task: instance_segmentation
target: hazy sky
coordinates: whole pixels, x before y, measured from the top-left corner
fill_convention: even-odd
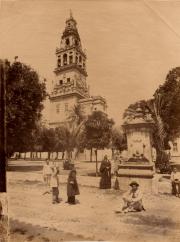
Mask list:
[[[180,65],[180,1],[166,0],[157,1],[127,0],[108,1],[108,0],[71,1],[51,0],[16,0],[4,1],[0,0],[0,54],[1,58],[7,58],[12,62],[15,55],[19,56],[19,60],[28,64],[35,68],[42,77],[46,77],[48,81],[48,87],[50,87],[54,77],[53,70],[56,64],[55,49],[59,46],[61,34],[65,26],[65,21],[69,16],[69,9],[72,9],[73,15],[78,24],[78,28],[84,50],[86,49],[88,59],[87,66],[88,76],[87,80],[90,87],[91,95],[101,95],[106,98],[108,105],[108,114],[120,123],[124,109],[130,104],[138,100],[150,98],[159,84],[163,83],[168,70],[172,68]]]

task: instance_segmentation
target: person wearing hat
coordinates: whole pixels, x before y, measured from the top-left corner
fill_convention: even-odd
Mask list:
[[[142,193],[139,188],[139,184],[135,181],[133,181],[128,185],[132,188],[127,192],[125,193],[123,197],[124,205],[122,209],[122,211],[126,213],[127,212],[136,212],[140,211],[145,210],[143,205],[142,200],[143,196]]]

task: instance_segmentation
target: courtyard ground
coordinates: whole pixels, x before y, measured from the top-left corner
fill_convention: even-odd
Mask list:
[[[74,205],[69,205],[66,203],[66,189],[67,171],[62,171],[60,177],[60,196],[62,200],[60,204],[51,204],[51,194],[42,195],[45,189],[42,181],[41,164],[37,162],[32,164],[31,162],[18,161],[12,164],[8,176],[9,211],[10,225],[10,237],[12,242],[31,241],[35,242],[50,241],[86,241],[86,240],[134,242],[144,242],[155,241],[172,242],[180,241],[180,218],[179,214],[180,206],[180,198],[172,197],[170,194],[144,195],[144,204],[146,211],[140,213],[118,214],[114,211],[120,210],[122,205],[122,191],[108,190],[98,190],[99,178],[88,176],[87,172],[91,171],[95,168],[95,164],[78,164],[78,180],[80,184],[80,190],[81,194],[77,198],[80,204]],[[166,188],[167,182],[165,179],[161,186]]]

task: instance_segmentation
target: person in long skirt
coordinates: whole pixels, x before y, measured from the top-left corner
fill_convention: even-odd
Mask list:
[[[111,187],[111,163],[108,159],[107,155],[105,155],[103,161],[101,163],[100,170],[101,176],[100,185],[100,189],[110,189]]]
[[[74,169],[70,171],[67,183],[67,196],[68,198],[67,203],[72,204],[76,204],[75,196],[80,194],[79,189],[79,188],[76,177],[76,170]]]

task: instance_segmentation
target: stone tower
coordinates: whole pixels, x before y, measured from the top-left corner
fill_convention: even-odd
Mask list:
[[[78,32],[76,20],[73,17],[70,11],[70,17],[66,21],[64,30],[62,34],[60,43],[60,47],[56,49],[56,55],[57,61],[56,66],[54,71],[55,75],[55,81],[54,85],[53,90],[50,97],[51,108],[50,113],[50,126],[55,127],[67,121],[67,119],[69,112],[75,105],[80,104],[88,115],[92,110],[99,110],[105,111],[106,107],[106,101],[101,97],[90,97],[89,93],[89,89],[87,85],[86,79],[87,75],[86,68],[86,55],[82,48],[81,40]]]

